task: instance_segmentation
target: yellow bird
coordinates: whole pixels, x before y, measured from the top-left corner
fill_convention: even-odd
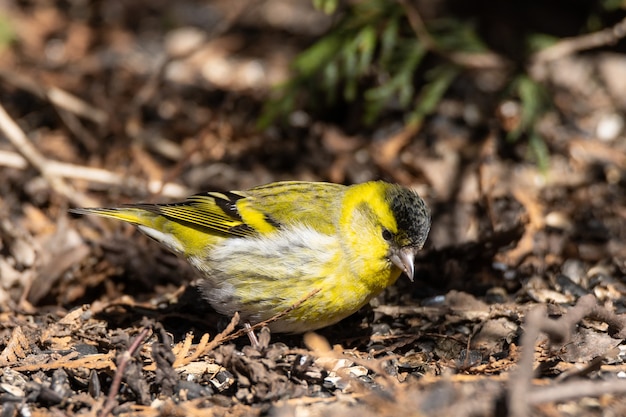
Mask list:
[[[203,276],[201,292],[214,309],[228,317],[239,311],[242,319],[249,323],[257,323],[298,305],[270,326],[273,332],[300,333],[331,325],[354,313],[371,299],[396,281],[403,271],[412,281],[414,272],[414,256],[423,246],[430,228],[430,213],[424,201],[416,192],[401,186],[379,181],[346,186],[332,183],[287,181],[268,184],[244,191],[210,192],[194,195],[182,202],[169,204],[135,204],[117,208],[82,208],[69,210],[79,214],[93,214],[129,222],[174,252],[183,255]],[[317,289],[313,297],[305,297]]]

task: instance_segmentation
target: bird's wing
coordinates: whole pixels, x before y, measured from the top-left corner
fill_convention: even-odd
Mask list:
[[[166,204],[142,204],[129,206],[158,214],[176,222],[204,228],[226,235],[241,237],[270,233],[287,225],[300,224],[306,225],[320,232],[330,234],[334,233],[334,224],[345,186],[334,184],[302,182],[279,182],[243,191],[219,192],[209,192],[195,195],[180,203]]]
[[[258,232],[243,220],[236,207],[237,201],[247,197],[239,192],[208,192],[191,196],[182,202],[167,204],[136,204],[128,206],[130,207],[142,209],[164,217],[171,221],[196,228],[200,228],[226,235],[242,237],[254,235]]]

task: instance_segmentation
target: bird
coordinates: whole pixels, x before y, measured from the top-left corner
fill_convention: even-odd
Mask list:
[[[431,225],[430,209],[416,191],[400,185],[382,181],[372,181],[350,185],[323,182],[281,181],[255,187],[244,191],[206,192],[193,195],[180,202],[165,204],[131,204],[113,208],[74,208],[69,211],[76,214],[90,214],[124,221],[134,225],[141,231],[175,253],[183,256],[200,273],[199,294],[218,312],[229,317],[237,312],[248,325],[280,317],[269,324],[270,331],[280,333],[300,333],[316,330],[336,323],[354,313],[392,284],[404,273],[412,282],[414,277],[414,256],[424,247]]]

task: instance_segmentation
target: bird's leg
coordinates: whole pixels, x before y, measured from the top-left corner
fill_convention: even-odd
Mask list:
[[[245,322],[244,324],[244,328],[252,346],[257,350],[260,346],[258,339],[251,326],[249,322]]]

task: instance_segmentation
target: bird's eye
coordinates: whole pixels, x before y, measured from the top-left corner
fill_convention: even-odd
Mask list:
[[[387,241],[391,241],[392,237],[392,234],[388,229],[384,228],[382,230],[382,235],[383,239]]]

